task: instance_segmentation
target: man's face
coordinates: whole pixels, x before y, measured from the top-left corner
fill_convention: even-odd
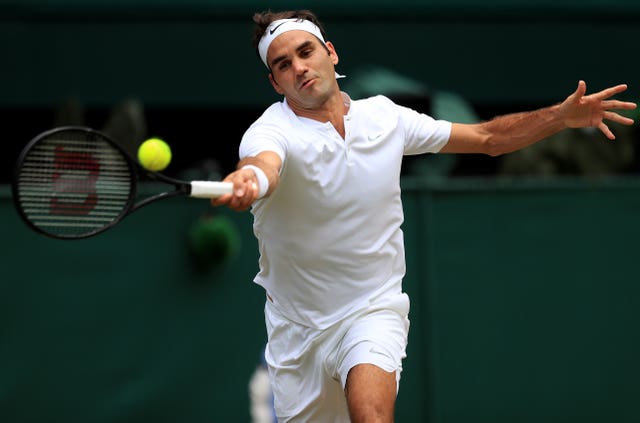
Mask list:
[[[267,61],[272,72],[269,78],[276,92],[286,97],[289,104],[293,107],[301,107],[307,109],[317,107],[333,94],[337,86],[334,70],[334,65],[338,63],[338,57],[331,43],[327,42],[326,47],[313,35],[303,30],[292,30],[284,33],[276,38],[269,47]]]

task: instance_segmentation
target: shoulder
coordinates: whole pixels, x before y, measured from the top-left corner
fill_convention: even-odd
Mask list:
[[[263,113],[245,132],[242,137],[240,144],[240,157],[254,156],[265,150],[277,152],[281,158],[284,158],[287,140],[287,133],[291,132],[292,123],[286,107],[283,103],[275,103],[268,107]]]
[[[377,95],[370,97],[356,100],[352,100],[352,110],[355,116],[357,116],[361,119],[377,121],[388,121],[393,122],[397,121],[401,112],[400,107],[387,97],[383,95]]]
[[[257,120],[253,122],[249,129],[255,128],[259,128],[263,126],[287,126],[291,125],[290,109],[282,102],[277,102],[268,107]]]
[[[393,102],[391,99],[383,95],[377,95],[370,97],[352,101],[352,110],[354,115],[362,122],[375,122],[389,126],[396,126],[403,121],[403,115],[405,112],[402,107]]]
[[[378,95],[370,97],[356,100],[352,102],[365,108],[385,108],[392,109],[398,107],[392,100],[387,97],[383,95]]]
[[[284,103],[281,102],[273,104],[265,110],[261,116],[257,120],[253,122],[245,132],[242,140],[257,137],[261,138],[266,137],[286,138],[286,134],[290,132],[293,125],[292,119],[290,115],[290,111]]]

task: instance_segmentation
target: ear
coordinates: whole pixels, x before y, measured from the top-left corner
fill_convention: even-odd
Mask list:
[[[269,73],[268,77],[271,84],[274,89],[278,94],[283,95],[284,95],[284,91],[281,89],[279,85],[275,80],[272,73]]]
[[[332,59],[333,65],[337,65],[339,61],[339,57],[333,45],[330,41],[328,41],[324,44],[326,44],[327,48],[329,51],[329,55]]]

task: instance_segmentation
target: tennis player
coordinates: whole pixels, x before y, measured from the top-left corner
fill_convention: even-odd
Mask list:
[[[239,148],[240,160],[237,169],[224,179],[234,184],[234,192],[212,201],[214,205],[226,205],[238,211],[251,207],[260,252],[259,271],[254,281],[266,289],[265,314],[268,339],[266,355],[278,419],[282,422],[392,422],[409,327],[409,299],[401,288],[405,269],[400,182],[402,156],[429,153],[484,153],[494,156],[520,149],[566,128],[598,127],[608,139],[615,139],[605,120],[631,126],[633,121],[611,110],[636,108],[635,104],[610,98],[626,89],[622,84],[587,96],[585,82],[579,81],[576,91],[559,104],[531,112],[506,115],[480,124],[460,124],[439,120],[398,105],[383,96],[353,101],[339,87],[335,70],[340,57],[315,16],[309,11],[255,14],[255,49],[266,68],[271,86],[285,99],[270,106],[245,132]]]

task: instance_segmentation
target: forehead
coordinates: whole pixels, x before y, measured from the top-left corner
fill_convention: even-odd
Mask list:
[[[321,41],[314,35],[306,31],[300,30],[292,30],[283,33],[273,40],[268,49],[267,54],[267,61],[269,62],[279,56],[283,55],[290,54],[307,41],[310,41],[316,45],[320,45]]]

